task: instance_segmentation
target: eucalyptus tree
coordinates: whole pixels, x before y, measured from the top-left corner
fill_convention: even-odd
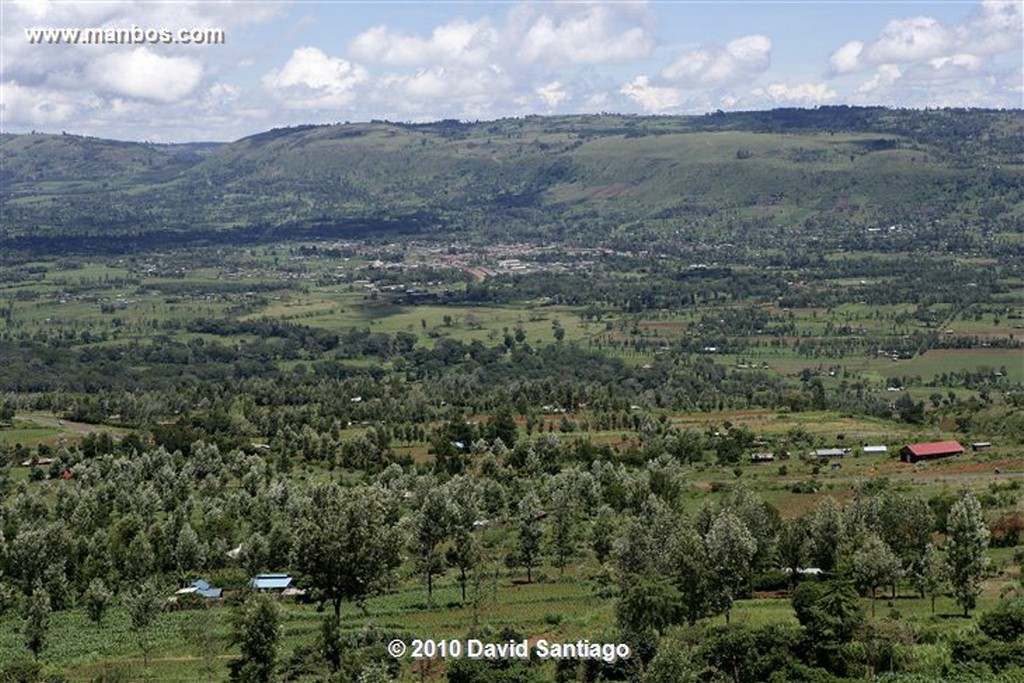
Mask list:
[[[535,565],[540,551],[540,543],[543,533],[541,525],[541,518],[543,514],[539,498],[535,492],[531,490],[520,500],[518,512],[519,528],[518,544],[520,563],[527,568],[528,582],[532,582],[532,569]]]
[[[41,582],[37,582],[28,599],[25,611],[24,638],[26,647],[33,653],[34,658],[38,660],[40,654],[45,647],[50,625],[51,606],[49,596]]]
[[[469,573],[475,568],[480,561],[482,553],[479,540],[475,531],[480,516],[482,501],[482,493],[480,485],[473,479],[461,475],[453,478],[445,486],[449,501],[451,516],[451,543],[446,556],[447,561],[458,570],[462,602],[466,601],[466,590]]]
[[[439,547],[448,539],[452,523],[453,511],[449,501],[448,492],[440,487],[434,487],[427,490],[413,516],[410,546],[415,556],[417,568],[426,578],[428,597],[428,607],[433,607],[433,576],[443,569],[444,556]]]
[[[296,531],[298,541],[295,556],[296,566],[306,577],[320,601],[331,603],[336,615],[340,613],[342,601],[348,600],[360,604],[367,596],[380,589],[392,571],[399,566],[402,540],[398,525],[398,509],[392,493],[378,486],[365,486],[344,490],[333,483],[313,486]]]
[[[934,613],[936,599],[946,585],[948,573],[946,562],[940,550],[934,544],[930,543],[925,546],[924,552],[919,560],[912,568],[912,582],[923,598],[930,598],[931,613]]]
[[[748,581],[751,568],[751,562],[757,550],[757,541],[741,519],[729,510],[723,510],[715,519],[705,539],[708,566],[712,573],[716,600],[725,614],[727,625],[730,620],[731,607],[734,600]]]
[[[946,543],[948,578],[957,602],[964,610],[965,618],[976,604],[982,589],[982,582],[988,563],[987,552],[990,534],[984,520],[980,504],[970,493],[966,493],[951,507],[947,520],[947,539]]]
[[[862,589],[870,590],[871,596],[872,617],[875,616],[876,603],[875,598],[878,587],[885,585],[892,585],[896,583],[902,574],[902,569],[900,559],[881,538],[874,534],[869,534],[853,555],[852,570],[856,584]]]
[[[277,650],[281,635],[279,606],[268,596],[255,594],[246,601],[235,615],[233,627],[232,642],[239,646],[241,657],[231,664],[231,681],[239,683],[269,683],[274,680],[278,654]]]

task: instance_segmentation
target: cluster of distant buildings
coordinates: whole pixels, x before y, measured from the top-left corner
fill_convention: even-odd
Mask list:
[[[901,461],[909,463],[960,455],[964,453],[965,449],[957,440],[941,441],[907,444],[899,450]],[[824,460],[842,458],[852,453],[851,448],[819,448],[808,453],[809,457]],[[888,453],[888,445],[865,445],[859,450],[866,455],[883,455]],[[752,453],[749,460],[753,463],[773,462],[775,458],[774,453],[768,452]],[[991,442],[983,441],[977,441],[970,444],[972,451],[982,451],[992,446]]]
[[[303,599],[309,594],[307,590],[296,587],[294,579],[289,574],[275,573],[258,574],[249,581],[249,587],[258,592],[277,595],[282,598]],[[197,596],[204,599],[210,604],[222,604],[224,589],[219,587],[215,587],[203,579],[199,579],[194,581],[189,585],[179,589],[169,599],[170,603],[175,604],[187,596]]]

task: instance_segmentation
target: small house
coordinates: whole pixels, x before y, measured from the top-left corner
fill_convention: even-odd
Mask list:
[[[286,590],[292,585],[293,581],[292,576],[285,574],[259,574],[251,580],[250,584],[254,589],[264,592],[273,592],[280,593]]]
[[[751,454],[750,459],[751,463],[762,463],[773,462],[775,458],[774,454],[770,452],[765,452],[761,453],[755,453]]]
[[[887,445],[867,445],[862,448],[862,452],[866,455],[883,455],[887,453]]]
[[[839,448],[824,448],[822,449],[817,449],[811,452],[811,456],[816,458],[823,459],[840,457],[844,457],[849,453],[849,449]]]
[[[985,450],[991,447],[993,443],[986,441],[979,441],[977,442],[973,442],[970,444],[972,451],[978,451]]]
[[[204,580],[195,580],[191,585],[175,591],[175,595],[179,596],[184,595],[196,594],[209,600],[216,600],[222,598],[223,593],[223,589],[214,587]]]
[[[903,447],[900,452],[902,462],[915,463],[921,460],[928,460],[964,454],[964,447],[956,441],[942,441],[940,442],[932,442],[913,444],[909,444]]]

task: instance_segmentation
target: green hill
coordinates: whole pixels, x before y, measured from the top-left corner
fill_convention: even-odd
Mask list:
[[[475,123],[400,124],[381,122],[276,129],[221,146],[153,145],[107,141],[68,135],[4,135],[0,141],[3,222],[0,239],[28,245],[120,235],[140,239],[261,239],[271,236],[362,236],[393,232],[444,236],[602,240],[629,233],[668,236],[681,233],[742,234],[773,228],[916,224],[983,225],[993,232],[1018,232],[1024,212],[1024,119],[1022,111],[911,111],[833,107],[684,117],[585,116],[524,118]]]

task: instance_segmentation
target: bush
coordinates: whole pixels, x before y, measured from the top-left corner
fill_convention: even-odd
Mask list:
[[[0,671],[0,683],[36,683],[39,677],[40,667],[38,663],[27,660],[19,660],[5,665]]]
[[[789,584],[789,575],[778,569],[773,569],[762,572],[751,579],[751,590],[756,591],[774,591],[785,590]]]
[[[982,615],[979,621],[979,626],[982,632],[990,638],[1004,642],[1011,642],[1017,640],[1024,632],[1024,601],[1018,600],[1011,603],[1002,603],[993,610]]]

